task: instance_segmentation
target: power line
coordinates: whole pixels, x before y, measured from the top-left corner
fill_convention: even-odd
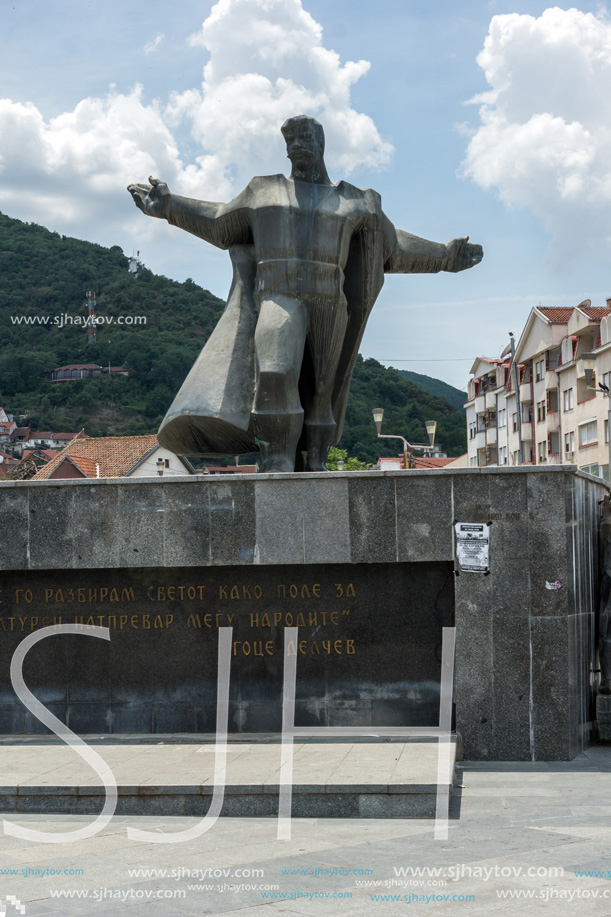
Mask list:
[[[454,362],[458,361],[469,362],[473,362],[473,356],[468,358],[452,358],[444,359],[430,358],[431,359],[424,358],[402,359],[378,358],[379,362]]]

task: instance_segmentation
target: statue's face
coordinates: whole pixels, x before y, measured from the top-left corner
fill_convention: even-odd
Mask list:
[[[322,154],[322,145],[314,130],[314,126],[306,120],[293,122],[284,130],[284,134],[287,147],[287,155],[293,165],[300,170],[305,170],[314,165]]]

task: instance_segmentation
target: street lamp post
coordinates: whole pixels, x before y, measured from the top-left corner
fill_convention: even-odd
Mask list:
[[[437,422],[433,420],[426,421],[425,424],[429,441],[429,446],[418,444],[411,444],[403,437],[399,435],[385,434],[381,433],[384,412],[384,408],[374,408],[372,412],[378,438],[393,438],[400,439],[403,443],[403,449],[404,467],[406,470],[409,466],[409,449],[416,450],[416,449],[426,451],[428,447],[432,449],[434,444]]]
[[[611,404],[610,391],[607,385],[600,383],[595,386],[591,386],[591,383],[595,367],[596,358],[594,353],[583,353],[582,358],[587,390],[596,392],[600,392],[609,399],[608,417],[607,424],[607,435],[609,442],[609,481],[607,482],[611,487]]]

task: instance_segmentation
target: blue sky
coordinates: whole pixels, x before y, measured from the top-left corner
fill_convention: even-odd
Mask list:
[[[137,213],[124,187],[130,181],[145,181],[151,170],[178,192],[220,201],[236,194],[252,175],[288,171],[278,125],[289,114],[305,111],[319,117],[327,130],[327,162],[330,176],[380,191],[387,216],[399,227],[440,242],[465,234],[485,246],[483,264],[460,275],[389,276],[365,331],[362,352],[387,364],[422,372],[464,388],[475,355],[498,356],[510,332],[519,333],[533,305],[575,305],[588,296],[598,306],[611,294],[608,276],[611,202],[611,23],[600,3],[581,3],[578,9],[534,2],[416,2],[412,0],[242,0],[159,2],[64,0],[17,0],[3,4],[0,42],[0,209],[9,215],[107,245],[118,244],[130,255],[137,248],[150,269],[180,280],[189,276],[223,298],[231,279],[227,255],[175,229]]]

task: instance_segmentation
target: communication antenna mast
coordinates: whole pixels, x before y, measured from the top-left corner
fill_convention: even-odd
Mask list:
[[[137,251],[136,255],[131,257],[129,261],[128,267],[128,271],[135,279],[138,275],[139,271],[142,266],[142,263],[140,259],[140,253],[141,252]]]
[[[96,306],[96,300],[97,286],[89,285],[84,287],[86,291],[87,321],[87,343],[92,344],[96,342],[96,316],[95,312]]]

